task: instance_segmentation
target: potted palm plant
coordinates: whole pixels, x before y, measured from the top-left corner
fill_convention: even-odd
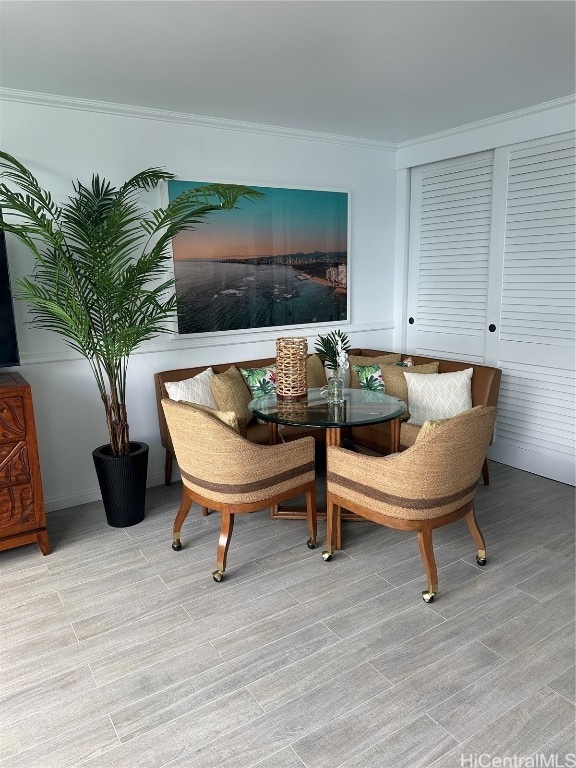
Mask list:
[[[126,400],[127,367],[131,353],[144,342],[172,330],[170,321],[176,308],[173,278],[167,276],[171,239],[182,231],[195,229],[210,213],[235,208],[240,198],[257,199],[262,193],[240,185],[211,184],[185,191],[163,208],[148,211],[140,205],[140,194],[175,176],[160,168],[145,169],[118,187],[95,174],[87,187],[79,181],[73,183],[74,194],[59,206],[28,169],[12,156],[0,151],[0,207],[5,218],[0,221],[0,228],[14,235],[35,256],[33,275],[19,281],[16,296],[29,304],[33,325],[59,333],[91,366],[105,413],[109,442],[92,452],[109,525],[124,527],[143,520],[149,446],[130,440]]]

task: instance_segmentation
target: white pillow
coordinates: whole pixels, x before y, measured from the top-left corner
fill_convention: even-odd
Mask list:
[[[408,405],[410,417],[407,423],[421,425],[426,421],[450,418],[472,408],[471,383],[473,368],[460,371],[435,374],[414,374],[404,371],[408,392]]]
[[[213,369],[210,367],[193,377],[185,380],[169,382],[165,382],[165,387],[170,399],[178,401],[182,401],[201,405],[217,411],[219,409],[211,389],[211,381],[214,376]]]

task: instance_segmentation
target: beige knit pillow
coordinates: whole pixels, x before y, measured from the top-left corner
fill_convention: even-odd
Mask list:
[[[349,355],[348,358],[351,374],[351,388],[360,388],[360,383],[357,372],[353,368],[354,365],[361,366],[373,366],[371,365],[388,366],[393,365],[401,361],[401,353],[395,353],[379,356],[369,356]],[[389,394],[387,388],[385,394]]]
[[[445,423],[451,419],[446,418],[444,419],[427,420],[422,424],[414,442],[417,443],[425,437],[437,427]],[[486,406],[480,405],[466,410],[461,413],[469,413],[473,411],[480,410]]]
[[[447,419],[439,419],[437,420],[426,420],[422,425],[417,435],[415,440],[415,444],[421,441],[427,436],[437,427],[447,421]]]
[[[438,361],[421,365],[406,367],[391,365],[387,365],[381,366],[382,376],[385,386],[385,393],[393,397],[397,397],[409,406],[407,385],[404,373],[437,373],[439,365]]]
[[[235,412],[231,411],[223,411],[217,410],[198,404],[185,401],[177,401],[189,408],[203,412],[217,419],[233,429],[241,435],[241,431],[238,418]]]
[[[214,375],[211,381],[211,389],[218,407],[220,411],[228,412],[233,411],[239,419],[243,418],[247,424],[253,418],[253,414],[248,410],[248,405],[252,399],[252,395],[239,370],[236,366],[231,366],[228,370],[223,373]]]
[[[325,386],[327,382],[324,366],[322,362],[317,354],[311,354],[307,360],[307,384],[308,388],[319,388]]]

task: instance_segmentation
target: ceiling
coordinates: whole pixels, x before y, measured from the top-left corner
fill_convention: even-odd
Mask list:
[[[375,140],[395,144],[566,97],[575,93],[575,5],[574,1],[420,0],[160,0],[96,0],[0,0],[0,86],[6,88],[158,109],[252,123]]]

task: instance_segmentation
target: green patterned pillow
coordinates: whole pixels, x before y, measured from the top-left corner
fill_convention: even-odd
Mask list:
[[[272,365],[266,367],[247,369],[239,369],[242,375],[251,392],[254,399],[277,393],[276,392],[276,366]]]
[[[374,391],[385,392],[385,387],[380,366],[381,365],[353,365],[352,367],[357,375],[361,389]]]
[[[349,355],[348,359],[350,366],[351,378],[351,382],[350,386],[353,388],[359,388],[360,386],[357,375],[354,369],[355,365],[366,366],[376,365],[383,366],[387,366],[397,364],[401,359],[401,353],[391,353],[377,356],[359,355]]]

